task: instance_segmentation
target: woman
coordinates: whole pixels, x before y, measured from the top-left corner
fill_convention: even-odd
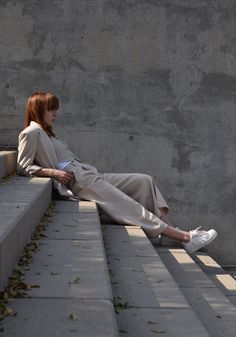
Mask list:
[[[216,231],[212,229],[208,231],[199,231],[199,229],[188,232],[173,228],[169,223],[167,216],[168,210],[168,206],[154,182],[153,178],[147,175],[139,174],[100,174],[95,167],[83,163],[70,151],[65,143],[56,137],[53,131],[53,125],[56,119],[58,113],[59,103],[58,98],[53,94],[42,92],[38,92],[31,95],[26,105],[25,120],[25,129],[19,134],[18,159],[18,172],[22,175],[32,175],[40,177],[51,177],[54,185],[60,195],[66,197],[78,197],[84,200],[95,201],[100,208],[114,220],[120,224],[137,225],[141,226],[151,240],[161,235],[180,241],[188,252],[191,253],[201,248],[211,242],[217,235]]]

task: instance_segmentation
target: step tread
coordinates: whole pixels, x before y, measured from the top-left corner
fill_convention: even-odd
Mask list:
[[[55,209],[45,232],[45,237],[37,242],[40,248],[35,254],[30,268],[25,275],[25,282],[39,286],[29,291],[28,298],[16,299],[13,304],[17,313],[17,317],[9,317],[4,320],[4,332],[1,337],[10,336],[24,337],[35,336],[41,337],[54,336],[68,336],[71,330],[79,336],[90,337],[114,337],[118,335],[112,299],[112,294],[102,236],[101,227],[96,204],[92,202],[57,201]],[[72,313],[74,320],[69,318]],[[44,321],[43,328],[40,322]]]
[[[16,166],[17,156],[17,151],[15,150],[3,150],[5,151],[0,151],[0,179],[5,177],[15,172],[16,170],[17,164]]]
[[[197,259],[189,256],[185,250],[180,248],[175,248],[155,247],[157,252],[179,287],[182,291],[191,307],[194,309],[196,313],[203,323],[203,324],[208,326],[210,332],[216,336],[222,336],[222,332],[226,336],[234,336],[236,329],[236,325],[235,321],[236,315],[236,309],[234,305],[226,294],[211,278],[209,278],[206,272],[206,264],[204,272],[197,263]],[[219,271],[219,265],[208,257],[208,259]]]
[[[168,248],[161,251],[155,249],[140,228],[106,225],[104,232],[106,250],[112,278],[113,294],[123,308],[117,316],[118,325],[121,330],[126,332],[126,336],[154,336],[153,330],[165,332],[165,336],[205,336],[218,337],[223,335],[233,337],[235,329],[235,308],[229,300],[201,270],[183,249],[175,249],[170,252]],[[182,269],[178,276],[182,283],[176,281],[175,274],[178,270],[176,264]],[[166,256],[171,253],[171,262],[168,266],[162,254]],[[183,267],[172,254],[176,255],[179,261],[181,255]]]
[[[14,177],[13,177],[9,180],[4,185],[0,185],[0,215],[1,219],[0,236],[0,289],[3,289],[12,270],[18,261],[21,253],[26,243],[30,241],[31,235],[35,227],[39,222],[42,215],[48,206],[51,199],[51,179],[47,178]]]
[[[72,336],[95,337],[108,337],[119,336],[114,330],[116,323],[114,319],[113,306],[111,302],[106,300],[82,300],[63,298],[35,298],[31,299],[21,299],[13,302],[12,308],[17,311],[17,317],[7,317],[3,323],[4,330],[0,335],[3,337],[47,337],[51,336],[64,337]]]
[[[194,260],[199,266],[206,274],[221,290],[225,295],[230,297],[232,296],[236,296],[236,282],[235,278],[226,271],[211,257],[206,253],[202,252],[197,252],[193,257]]]

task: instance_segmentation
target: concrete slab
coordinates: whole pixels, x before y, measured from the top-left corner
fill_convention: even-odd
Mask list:
[[[17,263],[24,246],[30,241],[31,235],[35,227],[40,221],[41,217],[50,203],[51,197],[51,179],[39,179],[36,185],[35,184],[31,185],[31,179],[18,177],[15,181],[14,185],[7,185],[1,186],[0,201],[1,226],[0,237],[0,289],[2,289],[6,282],[14,267]],[[25,195],[27,188],[24,186],[30,186],[30,191],[27,202],[21,198],[21,190]],[[23,179],[26,184],[22,185],[22,179]],[[1,201],[1,196],[5,197]]]
[[[152,256],[152,257],[156,256],[156,252],[153,246],[150,242],[142,228],[134,226],[127,226],[125,227],[130,238],[133,246],[134,246],[136,251],[137,251],[138,255],[143,256]]]
[[[17,151],[13,150],[11,151],[0,151],[0,179],[13,173],[16,172]]]
[[[236,281],[231,275],[225,274],[218,274],[220,275],[216,275],[216,278],[223,287],[223,289],[228,289],[226,290],[230,292],[230,294],[234,295],[232,294],[236,295]]]
[[[118,263],[111,263],[109,258],[109,269],[111,272],[111,279],[113,290],[113,294],[115,299],[122,303],[127,303],[128,306],[135,307],[156,307],[157,305],[156,300],[154,296],[145,274],[143,270],[137,269],[136,270],[134,258],[128,260],[133,264],[135,269],[129,268],[125,268],[122,264],[123,260]]]
[[[158,336],[173,337],[210,337],[210,336],[204,327],[191,310],[187,309],[168,309],[146,308],[131,308],[122,310],[116,315],[120,333],[120,336],[133,337],[154,337]]]
[[[29,203],[13,202],[0,202],[0,216],[1,220],[0,233],[0,238],[3,239],[7,234],[11,227],[11,224],[15,222],[13,221],[17,218],[24,212],[25,208],[28,204]]]
[[[165,265],[161,261],[159,256],[156,256],[156,258],[152,257],[141,257],[140,261],[145,272],[148,281],[152,289],[152,291],[156,298],[158,305],[163,308],[165,307],[174,308],[188,308],[189,306],[185,298],[176,283],[172,276],[167,269]]]
[[[3,186],[7,186],[14,185],[17,183],[19,185],[40,185],[42,181],[49,180],[51,179],[46,177],[40,177],[26,176],[22,176],[14,175],[16,176],[11,176],[10,179],[8,179],[6,183],[3,184]]]
[[[236,335],[236,310],[235,306],[231,303],[227,297],[223,295],[221,291],[217,288],[213,289],[207,289],[201,288],[198,290],[201,295],[207,302],[210,306],[211,308],[214,312],[217,319],[221,321],[221,327],[223,324],[224,328],[224,336],[232,336],[232,337]]]
[[[235,313],[232,303],[228,300],[204,273],[190,256],[181,248],[173,249],[166,247],[157,247],[152,257],[152,245],[140,228],[112,226],[106,225],[104,230],[106,239],[105,244],[108,248],[107,253],[114,295],[123,310],[117,315],[119,330],[127,336],[155,336],[161,334],[168,336],[212,336],[217,337],[228,336],[233,337],[234,322],[232,318]],[[155,318],[150,320],[150,316],[146,314],[149,310],[151,316],[155,312]],[[223,311],[225,316],[222,320]],[[157,317],[161,318],[156,322]],[[162,322],[166,322],[163,327]],[[155,325],[154,329],[150,328]]]
[[[53,217],[52,221],[51,221],[46,233],[47,238],[51,239],[76,240],[97,240],[101,241],[102,236],[101,231],[101,226],[96,214],[97,213],[86,213],[84,212],[80,213],[74,212],[70,213],[68,218],[68,212],[62,213],[64,212],[57,212]]]
[[[175,282],[171,276],[166,270],[163,265],[161,272],[155,264],[154,258],[150,257],[141,258],[139,257],[125,257],[121,256],[117,257],[112,256],[108,257],[114,296],[128,302],[129,306],[142,307],[179,308],[189,308],[189,307],[183,295],[177,287]],[[153,260],[149,262],[149,264],[147,260]]]
[[[93,213],[97,215],[98,218],[97,207],[96,203],[88,201],[66,201],[62,200],[64,201],[57,201],[57,206],[55,211],[58,212],[70,212],[89,213]]]
[[[126,256],[128,255],[135,256],[137,253],[132,245],[126,229],[124,226],[117,226],[111,225],[107,224],[109,225],[103,225],[103,231],[104,239],[106,243],[106,250],[110,255],[119,256]]]
[[[107,270],[106,259],[103,250],[102,242],[94,241],[85,241],[51,240],[47,239],[45,244],[40,246],[40,250],[34,256],[33,262],[29,271],[26,276],[26,282],[30,284],[35,284],[41,287],[35,288],[28,294],[33,297],[45,297],[50,298],[54,297],[65,298],[78,298],[85,299],[89,298],[104,299],[112,299],[111,289]]]
[[[186,252],[185,250],[180,248],[176,249],[165,248],[160,250],[156,247],[157,252],[168,269],[171,273],[177,283],[180,287],[206,287],[213,288],[216,286],[212,282],[193,260]]]
[[[120,256],[156,256],[156,253],[154,249],[151,244],[147,245],[148,240],[145,235],[143,231],[140,227],[132,226],[123,226],[111,225],[107,224],[109,225],[104,225],[104,238],[107,242],[107,250],[111,255]]]
[[[38,263],[39,262],[44,262],[48,260],[48,257],[54,258],[53,263],[57,264],[62,262],[69,263],[70,258],[73,258],[73,262],[76,262],[77,257],[80,256],[90,257],[91,256],[105,256],[104,253],[103,243],[102,242],[82,240],[49,240],[47,237],[46,239],[38,241],[37,242],[40,248],[40,249],[34,256],[34,261]],[[60,253],[63,252],[63,254]]]
[[[235,321],[236,323],[236,313],[234,305],[230,301],[207,276],[189,255],[182,249],[166,249],[161,251],[157,249],[161,257],[179,286],[180,286],[190,306],[196,313],[200,319],[207,327],[212,336],[234,336],[236,331]]]
[[[20,188],[18,182],[17,182],[13,184],[9,184],[2,186],[1,185],[0,194],[0,202],[25,202],[29,203],[34,201],[37,197],[37,192],[40,192],[42,188],[42,184],[38,183],[39,184],[22,184]],[[48,178],[43,178],[47,180],[43,180],[46,182],[49,181]],[[30,180],[24,180],[28,182]],[[24,179],[28,179],[26,178],[21,178]]]
[[[156,257],[140,257],[140,261],[150,283],[150,284],[155,285],[169,287],[175,287],[176,283],[172,276],[162,261],[161,262],[160,256],[156,255]]]
[[[192,288],[184,288],[182,290],[188,301],[191,307],[209,332],[210,335],[216,337],[235,337],[235,308],[229,307],[229,302],[225,296],[223,299],[219,295],[219,289],[199,288],[198,289]]]
[[[100,300],[84,300],[50,299],[18,299],[13,302],[13,307],[17,312],[17,316],[4,319],[4,331],[0,333],[1,337],[60,337],[71,337],[75,336],[84,337],[118,337],[116,323],[114,317],[114,312],[112,303],[110,301]]]
[[[30,268],[25,275],[25,283],[36,286],[28,294],[27,298],[15,300],[13,306],[17,311],[17,316],[5,319],[3,323],[4,329],[0,336],[34,337],[63,336],[77,335],[86,337],[95,336],[118,336],[118,332],[114,314],[113,297],[110,284],[99,219],[97,214],[97,210],[93,203],[84,202],[80,206],[85,211],[81,213],[77,203],[60,201],[56,208],[55,214],[50,218],[50,222],[45,231],[46,237],[37,242],[39,249],[34,255]]]
[[[236,281],[234,277],[226,272],[213,258],[208,255],[204,253],[199,252],[193,257],[194,261],[198,263],[199,266],[204,272],[212,281],[226,296],[231,297],[236,296]]]

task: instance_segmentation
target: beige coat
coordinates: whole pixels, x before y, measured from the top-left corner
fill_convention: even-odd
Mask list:
[[[17,168],[19,175],[32,175],[38,170],[42,168],[58,168],[58,160],[52,143],[50,138],[47,134],[41,127],[38,123],[32,121],[29,126],[22,131],[19,136],[18,151]],[[73,193],[57,180],[53,179],[53,185],[57,190],[60,195],[67,197],[72,197]],[[72,153],[70,152],[68,160],[73,160]]]
[[[47,168],[58,168],[58,157],[60,161],[69,161],[70,163],[66,168],[74,173],[75,179],[71,186],[71,191],[64,185],[53,179],[53,183],[57,190],[62,196],[71,197],[77,196],[85,200],[90,200],[96,202],[99,207],[108,215],[117,222],[122,224],[137,225],[141,226],[150,237],[155,237],[161,233],[167,226],[160,218],[160,207],[168,207],[164,199],[151,176],[137,173],[118,174],[114,173],[108,173],[102,174],[98,172],[96,168],[90,165],[82,163],[76,159],[74,154],[68,149],[65,143],[58,141],[58,148],[53,141],[37,123],[31,121],[30,125],[19,134],[18,161],[18,170],[19,174],[33,174],[42,167]]]

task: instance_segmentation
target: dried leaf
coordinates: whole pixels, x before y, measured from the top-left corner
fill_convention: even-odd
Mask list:
[[[80,277],[78,277],[71,283],[75,284],[79,284],[80,282]]]
[[[40,286],[36,284],[30,284],[30,287],[33,288],[40,288]]]
[[[5,315],[10,316],[8,315],[13,315],[15,313],[14,310],[6,306],[4,311]]]
[[[162,334],[166,332],[165,330],[150,330],[153,332],[158,334]]]
[[[75,314],[71,313],[69,317],[70,319],[74,321],[78,319],[77,318]]]

